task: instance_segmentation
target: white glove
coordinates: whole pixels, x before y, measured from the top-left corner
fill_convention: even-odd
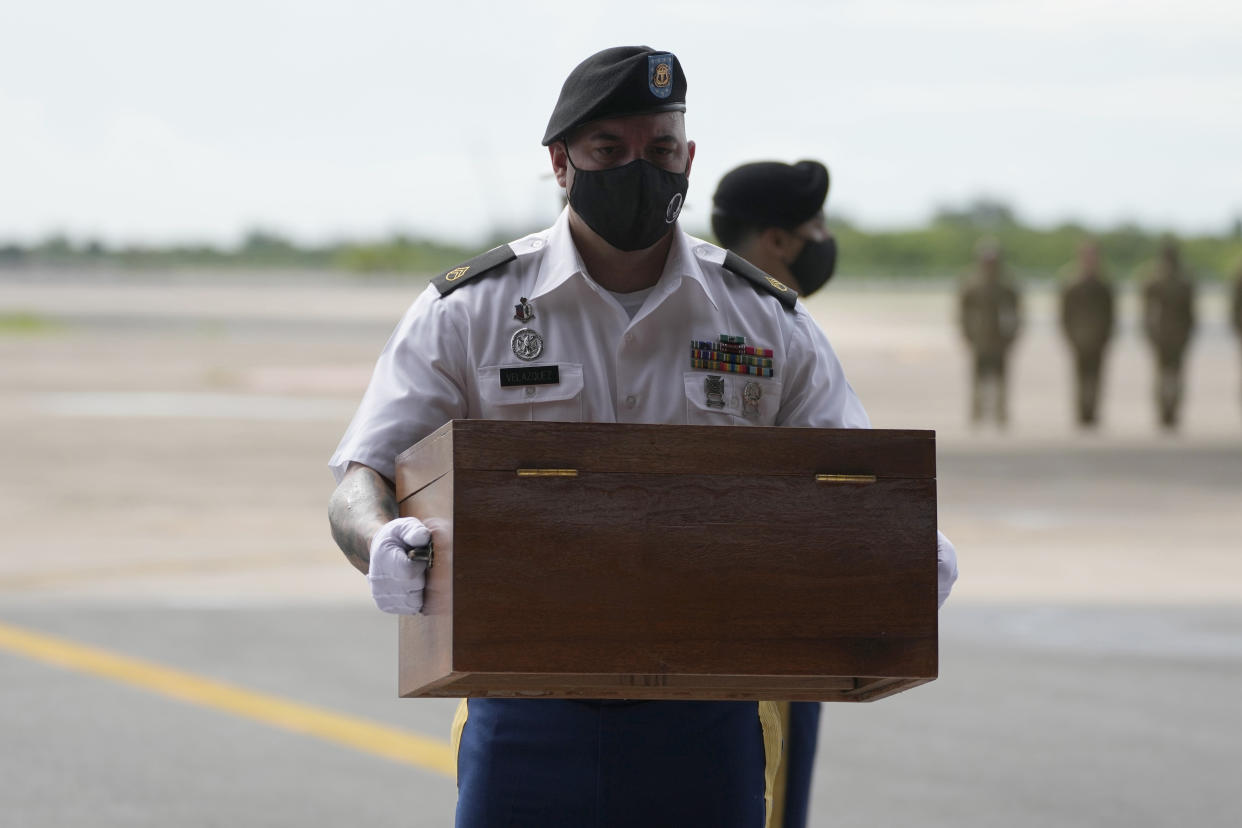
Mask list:
[[[937,531],[937,565],[938,587],[938,609],[945,602],[958,576],[957,558],[954,546],[943,534]]]
[[[370,562],[368,576],[373,597],[379,609],[385,612],[400,614],[417,614],[422,609],[427,563],[423,561],[413,561],[408,558],[408,550],[414,547],[427,545],[432,538],[430,530],[416,518],[408,517],[393,520],[383,526],[372,539],[370,546]]]

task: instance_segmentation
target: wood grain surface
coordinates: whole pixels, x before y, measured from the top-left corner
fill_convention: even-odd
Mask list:
[[[937,666],[934,437],[930,432],[454,421],[403,454],[397,465],[402,514],[415,514],[432,526],[436,546],[425,615],[402,620],[400,692],[404,695],[540,695],[639,698],[805,698],[857,700],[881,697],[936,677]],[[518,477],[518,468],[576,469],[573,477]],[[874,475],[874,483],[817,482],[815,474]]]

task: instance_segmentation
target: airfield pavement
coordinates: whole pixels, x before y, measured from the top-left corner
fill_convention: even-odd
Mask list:
[[[0,271],[0,735],[0,826],[451,825],[455,793],[446,743],[454,701],[395,698],[395,621],[372,608],[365,581],[337,552],[327,532],[328,457],[354,409],[380,347],[423,281],[316,274],[118,274]],[[1005,431],[966,423],[967,360],[954,325],[951,285],[904,280],[860,282],[841,277],[811,301],[876,427],[936,429],[940,526],[958,546],[962,578],[941,614],[941,674],[934,683],[873,704],[826,706],[811,804],[813,826],[1228,826],[1242,808],[1242,364],[1242,351],[1225,324],[1223,295],[1205,287],[1189,363],[1184,423],[1174,435],[1156,428],[1150,358],[1137,329],[1134,295],[1122,295],[1122,324],[1108,361],[1101,428],[1083,434],[1072,425],[1069,366],[1048,285],[1027,286],[1025,328],[1012,360],[1011,423]]]

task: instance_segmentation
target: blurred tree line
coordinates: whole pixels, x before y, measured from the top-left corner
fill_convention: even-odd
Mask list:
[[[981,198],[960,207],[940,207],[926,226],[917,229],[876,232],[859,229],[846,220],[828,219],[839,244],[843,274],[896,275],[901,274],[958,275],[973,263],[976,244],[985,236],[999,241],[1007,267],[1019,275],[1034,278],[1049,277],[1075,259],[1079,245],[1087,238],[1095,238],[1110,273],[1119,279],[1133,276],[1142,264],[1154,258],[1164,233],[1129,223],[1105,230],[1068,222],[1049,228],[1033,228],[1022,223],[1009,206],[996,200]],[[1224,278],[1242,268],[1242,219],[1237,220],[1229,232],[1216,236],[1179,237],[1183,258],[1200,278]]]
[[[202,244],[156,246],[109,246],[97,240],[75,241],[63,235],[54,235],[34,245],[0,244],[0,267],[85,267],[133,269],[248,268],[296,270],[339,270],[361,273],[401,273],[434,274],[447,269],[480,251],[399,234],[378,241],[351,241],[320,245],[300,245],[276,232],[262,229],[248,231],[240,244],[231,247]]]
[[[877,231],[860,228],[844,218],[829,218],[841,250],[840,270],[847,276],[957,276],[971,266],[979,239],[988,235],[1000,242],[1007,266],[1021,277],[1048,278],[1074,259],[1079,244],[1088,237],[1096,238],[1112,275],[1128,279],[1142,263],[1154,257],[1162,232],[1129,224],[1101,230],[1067,222],[1049,229],[1025,225],[1009,206],[995,199],[979,198],[964,205],[940,207],[923,228]],[[271,230],[253,229],[236,245],[109,246],[95,239],[74,240],[60,234],[27,246],[0,242],[0,267],[87,267],[141,269],[210,268],[259,268],[340,270],[365,274],[379,273],[432,275],[450,268],[492,246],[523,235],[524,229],[498,234],[491,244],[467,247],[399,233],[377,240],[301,245]],[[1183,257],[1199,278],[1222,279],[1242,268],[1242,222],[1239,218],[1228,233],[1181,238]]]

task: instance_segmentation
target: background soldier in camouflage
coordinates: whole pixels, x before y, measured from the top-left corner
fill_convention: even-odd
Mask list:
[[[1242,264],[1239,264],[1234,280],[1233,289],[1231,311],[1231,321],[1233,329],[1238,336],[1240,345],[1242,345]]]
[[[1176,427],[1182,395],[1183,383],[1182,374],[1184,354],[1194,327],[1194,285],[1180,262],[1176,242],[1167,236],[1162,242],[1159,255],[1143,284],[1143,318],[1146,335],[1152,345],[1157,361],[1156,398],[1161,424],[1168,429]]]
[[[1098,247],[1092,240],[1081,245],[1076,269],[1063,284],[1060,293],[1060,318],[1063,331],[1074,353],[1076,380],[1076,398],[1078,423],[1083,426],[1092,426],[1096,423],[1103,356],[1114,327],[1114,289],[1106,278],[1100,263]]]
[[[959,319],[962,331],[973,353],[973,376],[971,414],[972,423],[983,420],[986,396],[993,397],[992,411],[998,424],[1004,425],[1007,421],[1006,363],[1009,351],[1017,336],[1021,315],[1018,291],[1003,269],[999,245],[993,240],[987,239],[980,242],[977,248],[977,267],[962,283],[959,294]]]

